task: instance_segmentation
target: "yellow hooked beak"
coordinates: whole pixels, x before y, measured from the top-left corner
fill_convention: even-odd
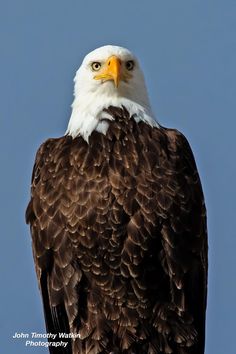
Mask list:
[[[114,55],[110,57],[109,57],[105,64],[104,63],[104,68],[101,72],[100,74],[94,76],[94,79],[99,80],[103,80],[105,81],[110,80],[114,81],[115,86],[118,87],[119,85],[120,80],[121,76],[121,62],[119,58]]]

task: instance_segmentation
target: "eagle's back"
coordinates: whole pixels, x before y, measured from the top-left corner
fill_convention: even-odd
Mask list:
[[[185,138],[178,131],[162,128],[153,128],[142,122],[136,123],[126,110],[110,107],[109,111],[114,117],[106,135],[93,131],[88,144],[80,137],[73,139],[68,136],[46,141],[38,151],[32,179],[32,197],[27,210],[27,219],[31,227],[35,264],[43,299],[47,329],[51,332],[71,332],[79,334],[78,338],[69,342],[66,353],[81,354],[111,353],[186,353],[203,354],[206,296],[207,253],[205,211],[201,185],[191,150]]]

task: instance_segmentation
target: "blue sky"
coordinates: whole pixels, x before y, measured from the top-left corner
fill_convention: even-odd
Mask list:
[[[14,332],[44,332],[42,308],[32,258],[29,231],[24,222],[24,213],[29,197],[29,187],[34,157],[39,144],[49,137],[63,136],[70,115],[73,87],[73,77],[85,54],[95,48],[105,44],[121,45],[130,49],[137,55],[143,67],[154,112],[162,125],[179,129],[187,136],[194,152],[203,184],[208,212],[210,259],[206,354],[235,354],[235,312],[236,287],[235,276],[236,260],[235,253],[236,245],[235,188],[236,170],[234,154],[236,150],[235,139],[236,17],[236,0],[174,0],[118,1],[99,0],[99,2],[50,0],[33,1],[29,0],[8,0],[1,3],[0,34],[1,51],[0,62],[0,118],[1,138],[0,142],[1,180],[1,286],[0,334],[3,352],[10,354],[47,354],[46,348],[26,348],[23,340],[12,340]]]

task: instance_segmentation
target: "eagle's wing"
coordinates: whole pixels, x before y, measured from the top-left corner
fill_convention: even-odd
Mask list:
[[[64,186],[60,186],[60,169],[62,174],[65,172],[58,159],[56,165],[53,160],[54,153],[58,157],[54,141],[57,139],[49,139],[40,147],[37,153],[32,178],[31,199],[26,211],[26,222],[30,223],[32,239],[32,246],[37,276],[42,297],[47,331],[49,333],[70,333],[70,328],[76,315],[74,305],[77,301],[76,287],[80,281],[81,273],[73,263],[73,249],[62,211],[63,205],[59,207],[61,194]],[[66,348],[56,347],[49,347],[51,353],[71,353],[71,343],[69,339]],[[64,206],[65,212],[68,206],[67,213],[72,202],[68,200]],[[57,174],[56,181],[52,178]],[[57,337],[55,341],[61,340]],[[64,343],[68,340],[63,339]]]
[[[162,165],[160,169],[165,175],[164,179],[162,172],[157,174],[156,177],[162,187],[157,196],[157,211],[164,215],[161,232],[163,251],[161,251],[161,259],[162,265],[166,274],[169,278],[171,301],[183,322],[189,324],[187,328],[194,328],[197,332],[197,344],[194,353],[204,353],[205,331],[205,319],[207,288],[207,238],[206,213],[203,194],[200,180],[192,151],[186,139],[182,134],[175,130],[165,129],[168,139],[168,154],[163,154]],[[180,327],[176,329],[176,336],[175,341],[178,343],[191,341],[195,337],[194,330],[188,333],[185,329]],[[159,319],[161,325],[161,315],[159,312],[160,318]],[[186,316],[190,316],[189,320]]]

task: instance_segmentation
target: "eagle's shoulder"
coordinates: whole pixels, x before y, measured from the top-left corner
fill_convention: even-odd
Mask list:
[[[83,139],[81,137],[74,139],[70,136],[61,136],[63,137],[54,138],[50,138],[41,144],[36,153],[35,161],[32,176],[32,185],[36,175],[36,171],[43,171],[47,174],[47,167],[48,165],[52,166],[62,155],[65,156],[67,151],[72,145]]]
[[[40,145],[36,153],[35,162],[35,164],[39,163],[42,159],[43,160],[51,154],[54,149],[59,147],[60,146],[61,146],[70,140],[72,140],[72,138],[67,136],[61,136],[63,137],[53,138],[49,138]]]
[[[166,138],[168,140],[169,146],[175,150],[180,149],[178,148],[185,149],[189,149],[191,150],[188,140],[183,133],[176,129],[170,128],[160,127],[160,131]],[[154,129],[157,130],[157,129],[158,128]]]
[[[156,134],[161,135],[163,140],[164,138],[165,142],[166,143],[161,145],[166,148],[171,156],[173,156],[176,161],[181,162],[188,165],[192,170],[197,170],[197,168],[194,155],[192,149],[188,140],[184,134],[178,130],[176,129],[162,127],[158,130],[160,131]],[[155,128],[156,132],[158,129]]]

